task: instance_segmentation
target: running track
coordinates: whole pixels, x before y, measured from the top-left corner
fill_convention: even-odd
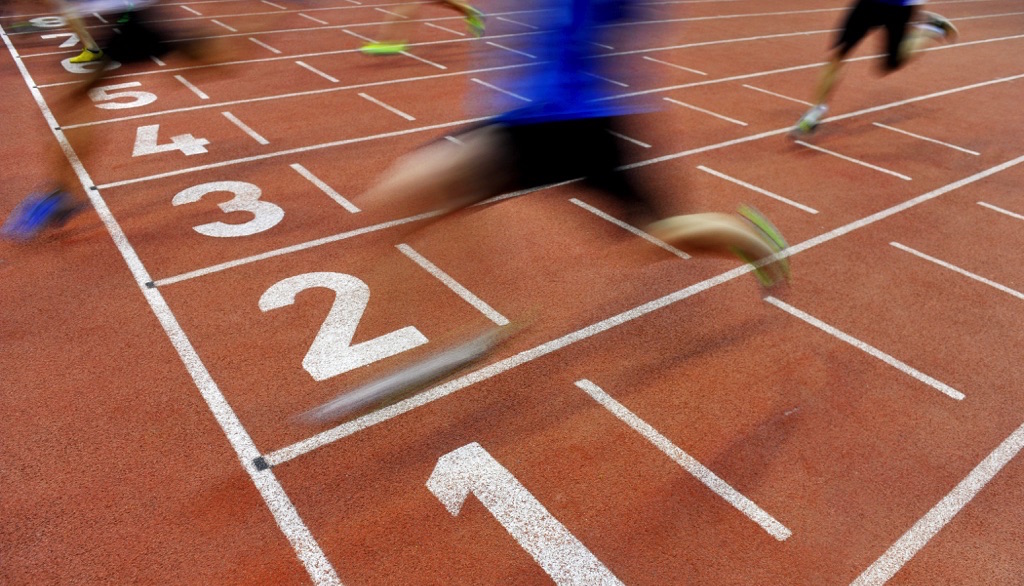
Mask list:
[[[172,60],[110,74],[110,92],[142,92],[104,99],[74,119],[46,118],[77,77],[60,63],[81,49],[40,33],[6,36],[2,60],[4,213],[46,177],[47,150],[91,132],[96,138],[88,154],[69,151],[80,186],[101,210],[76,220],[61,234],[27,246],[0,248],[0,370],[3,374],[4,441],[0,443],[0,579],[3,583],[390,584],[516,583],[745,584],[1018,584],[1023,573],[1024,397],[1019,380],[1024,300],[1021,108],[1024,85],[1024,6],[1017,0],[946,0],[930,4],[960,26],[961,43],[931,51],[898,75],[876,79],[872,39],[859,50],[834,102],[832,121],[803,146],[786,139],[785,130],[800,114],[845,1],[708,0],[653,3],[624,45],[604,49],[625,74],[615,81],[664,105],[629,129],[630,159],[647,180],[684,196],[687,210],[728,210],[750,201],[775,220],[793,244],[794,283],[764,301],[746,269],[727,259],[680,259],[607,220],[622,210],[573,184],[538,190],[399,239],[393,216],[355,211],[348,201],[398,156],[483,115],[506,65],[530,67],[522,41],[544,18],[527,4],[491,1],[487,38],[471,41],[452,14],[429,6],[410,27],[414,56],[372,61],[355,52],[391,2],[328,0],[311,6],[255,0],[208,0],[164,5],[161,16],[197,36],[220,36],[239,57],[227,67],[199,68]],[[291,419],[309,407],[501,318],[534,320],[486,362],[419,395],[338,427],[310,429]],[[337,358],[305,359],[331,308],[351,302],[324,286],[367,287],[372,294],[357,325],[356,344],[403,330],[395,355],[338,374]],[[252,213],[221,210],[234,193],[261,194]],[[435,267],[472,294],[474,306],[421,265]],[[154,126],[160,146],[184,134],[183,149],[147,152]],[[0,25],[41,15],[18,3]],[[303,290],[289,306],[281,281]]]

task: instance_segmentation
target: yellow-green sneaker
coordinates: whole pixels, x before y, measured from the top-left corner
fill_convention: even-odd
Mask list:
[[[776,255],[788,247],[788,244],[780,232],[766,217],[753,207],[744,205],[739,208],[738,213],[754,227]],[[761,265],[760,259],[751,259],[737,250],[733,250],[741,259],[754,267],[755,275],[763,287],[771,287],[778,282],[773,272],[765,269],[771,267],[777,270],[782,279],[788,281],[790,276],[790,269],[788,257],[783,256],[769,264]]]
[[[69,59],[69,63],[86,63],[100,60],[103,56],[102,50],[97,48],[96,50],[86,48],[77,56]]]
[[[361,47],[360,50],[363,54],[378,56],[383,56],[399,54],[405,51],[407,47],[407,43],[403,42],[371,42]]]
[[[485,30],[485,16],[481,11],[471,6],[466,5],[470,12],[466,17],[466,23],[469,30],[474,37],[483,37]]]

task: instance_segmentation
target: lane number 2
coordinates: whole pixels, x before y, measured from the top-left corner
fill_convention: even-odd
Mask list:
[[[370,295],[369,287],[362,281],[354,276],[331,272],[315,272],[295,276],[282,280],[269,288],[259,299],[259,308],[264,312],[292,305],[298,293],[307,289],[319,287],[333,290],[336,295],[333,305],[302,363],[305,370],[318,382],[395,355],[427,343],[427,338],[414,327],[410,326],[361,343],[352,344],[355,331],[368,303]]]

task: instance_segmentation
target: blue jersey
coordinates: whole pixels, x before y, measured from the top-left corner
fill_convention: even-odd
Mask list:
[[[524,68],[520,77],[512,80],[506,89],[531,101],[529,105],[506,113],[498,117],[499,122],[515,124],[611,116],[627,113],[631,108],[611,99],[610,84],[601,74],[608,63],[607,59],[598,58],[600,44],[611,30],[606,27],[626,21],[632,0],[546,0],[541,7],[549,25],[544,30],[529,37],[531,44],[526,51],[536,56],[539,61],[537,65]]]

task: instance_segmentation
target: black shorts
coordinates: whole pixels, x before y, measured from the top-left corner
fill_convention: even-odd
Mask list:
[[[171,51],[172,47],[169,43],[171,39],[169,35],[151,23],[155,16],[154,11],[147,8],[129,12],[119,15],[116,28],[120,32],[114,32],[107,40],[106,45],[103,49],[105,54],[113,60],[125,64],[146,61],[153,57],[160,57]]]
[[[847,17],[840,35],[835,44],[840,58],[845,58],[873,28],[884,27],[887,32],[887,50],[886,67],[891,70],[900,67],[903,62],[900,47],[905,37],[908,24],[914,12],[914,6],[900,6],[883,3],[876,0],[859,0]]]
[[[620,168],[625,164],[620,140],[612,134],[615,126],[613,118],[585,118],[571,120],[497,126],[510,150],[514,190],[529,189],[582,177],[589,186],[612,195],[626,206],[626,210],[631,217],[642,218],[655,215],[652,204],[646,196]]]

